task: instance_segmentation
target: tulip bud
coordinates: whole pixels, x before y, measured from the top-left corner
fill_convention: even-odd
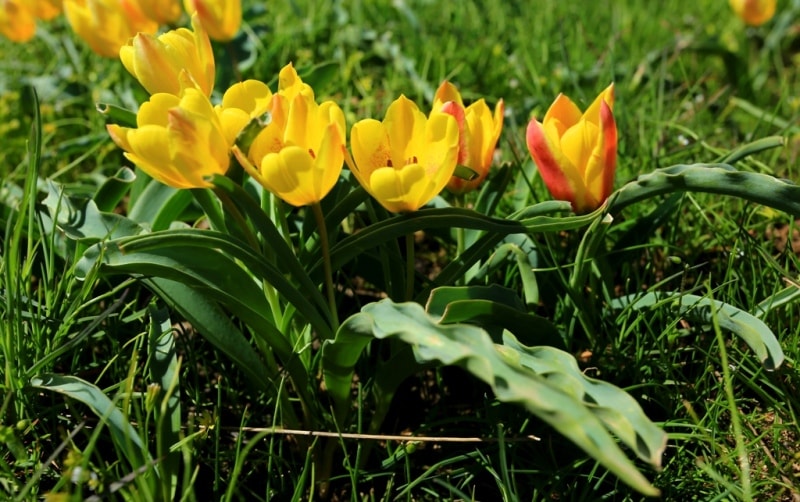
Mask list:
[[[120,48],[120,59],[125,67],[142,85],[150,94],[167,93],[178,95],[187,87],[197,87],[205,96],[210,96],[214,86],[215,68],[213,53],[208,37],[195,15],[192,19],[193,31],[183,28],[167,32],[157,37],[146,33],[139,33],[124,46]]]
[[[617,130],[612,111],[613,101],[613,83],[601,93],[583,114],[567,96],[559,95],[548,110],[542,122],[532,119],[527,128],[526,138],[528,148],[538,168],[542,179],[554,198],[571,202],[575,212],[582,213],[594,210],[606,200],[612,191],[616,166]]]

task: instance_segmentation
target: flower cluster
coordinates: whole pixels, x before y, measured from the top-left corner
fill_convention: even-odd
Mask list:
[[[195,1],[192,30],[181,28],[157,36],[142,31],[118,49],[124,66],[152,96],[139,109],[136,128],[108,125],[108,133],[130,161],[161,182],[177,188],[210,188],[212,176],[227,174],[233,155],[246,172],[266,189],[294,207],[319,203],[334,187],[345,164],[368,193],[391,213],[412,212],[426,205],[445,188],[458,195],[477,189],[488,175],[503,126],[504,103],[500,99],[493,111],[482,98],[466,107],[455,85],[445,80],[435,94],[432,109],[426,114],[411,100],[402,95],[388,107],[383,120],[363,119],[351,126],[348,145],[344,111],[333,101],[318,102],[312,89],[290,64],[281,69],[275,93],[263,81],[247,80],[230,86],[218,104],[211,103],[215,69],[208,24],[202,21],[200,3]],[[559,95],[541,122],[535,119],[528,125],[527,144],[546,185],[555,198],[570,201],[576,213],[594,210],[602,204],[613,189],[617,133],[613,113],[613,85],[608,87],[583,114],[569,98]],[[468,180],[454,175],[459,164],[475,175]]]
[[[63,10],[72,29],[96,53],[105,57],[118,57],[120,49],[139,33],[155,34],[161,25],[169,25],[177,23],[183,15],[180,0],[63,0]],[[50,20],[62,12],[62,0],[0,0],[0,34],[15,42],[26,42],[34,36],[36,28],[36,19]],[[229,41],[238,33],[242,19],[241,0],[184,0],[183,5],[188,16],[196,15],[199,22],[212,40]]]

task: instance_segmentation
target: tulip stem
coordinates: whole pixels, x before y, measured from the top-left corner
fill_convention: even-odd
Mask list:
[[[406,284],[405,301],[412,301],[414,290],[415,268],[415,252],[414,233],[412,232],[407,234],[405,239],[406,243]]]
[[[456,226],[455,230],[456,232],[456,242],[457,246],[456,251],[456,257],[460,257],[464,251],[466,246],[465,241],[465,228],[462,226]],[[454,201],[453,205],[458,208],[465,208],[465,202],[463,194],[456,194],[454,197]]]
[[[339,324],[332,269],[327,229],[323,212],[319,202],[314,202],[311,206],[316,220],[322,254],[326,289],[331,319],[333,324],[332,329],[334,333],[338,330]]]

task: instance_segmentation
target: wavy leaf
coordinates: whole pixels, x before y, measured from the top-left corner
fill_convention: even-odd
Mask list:
[[[535,373],[531,368],[521,363],[521,357],[509,357],[509,352],[516,350],[493,344],[488,334],[479,327],[463,324],[441,325],[416,303],[395,304],[388,299],[365,306],[362,312],[351,317],[342,324],[334,341],[327,341],[323,350],[324,379],[336,406],[349,406],[349,389],[355,363],[361,351],[372,338],[397,338],[412,346],[417,361],[460,366],[491,386],[498,400],[518,404],[551,425],[631,486],[645,494],[654,495],[659,493],[636,468],[619,447],[605,425],[595,412],[596,404],[577,396],[576,387],[569,374],[560,379]],[[643,436],[652,435],[652,429],[635,431]],[[647,459],[659,458],[661,450],[648,454]],[[338,350],[331,352],[338,345]]]
[[[784,362],[784,354],[775,335],[763,321],[744,311],[726,303],[695,295],[678,293],[657,293],[653,292],[640,296],[632,295],[614,300],[612,304],[613,308],[631,308],[639,310],[651,307],[659,303],[676,306],[680,315],[706,323],[711,322],[711,310],[712,302],[720,327],[733,333],[745,341],[754,352],[767,370],[775,370]]]

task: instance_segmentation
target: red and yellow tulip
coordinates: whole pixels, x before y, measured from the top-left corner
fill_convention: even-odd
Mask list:
[[[184,6],[186,11],[190,16],[196,13],[211,39],[222,42],[231,40],[238,33],[242,19],[242,15],[241,0],[184,0]]]
[[[562,94],[558,96],[546,113],[541,123],[534,118],[528,125],[526,137],[527,145],[545,184],[554,198],[571,202],[576,213],[582,213],[596,209],[607,199],[612,190],[616,165],[617,143],[617,130],[612,110],[614,100],[612,83],[595,100],[583,114],[575,103]]]
[[[139,32],[154,33],[158,30],[158,23],[146,17],[135,0],[64,0],[64,8],[66,16],[74,32],[87,43],[94,52],[105,57],[118,57],[120,49],[128,40]]]
[[[192,18],[193,32],[183,27],[157,36],[146,33],[139,33],[120,48],[119,55],[124,66],[142,85],[150,93],[168,93],[178,95],[187,87],[195,87],[201,90],[206,96],[210,96],[214,86],[215,62],[209,38],[196,16]]]
[[[361,120],[351,128],[351,144],[353,159],[349,167],[364,189],[389,211],[397,213],[415,211],[429,202],[444,189],[454,172],[458,158],[459,148],[459,127],[456,119],[450,114],[435,109],[428,118],[404,95],[390,104],[383,122],[372,119]]]
[[[758,26],[767,22],[775,15],[777,0],[730,0],[730,6],[739,17],[746,23],[753,26]]]
[[[222,108],[232,114],[238,114],[240,123],[267,111],[271,113],[271,121],[254,139],[246,154],[235,148],[234,152],[246,171],[265,188],[289,204],[296,206],[305,206],[321,201],[335,185],[343,167],[345,152],[345,117],[339,106],[330,100],[317,105],[312,88],[301,80],[290,63],[280,71],[278,92],[273,95],[256,85],[237,88],[231,96],[226,95]]]
[[[447,188],[452,192],[458,194],[469,192],[477,188],[487,176],[493,161],[495,148],[503,127],[504,104],[502,98],[496,105],[493,113],[482,98],[465,108],[460,94],[456,87],[449,82],[445,81],[440,86],[435,94],[433,108],[451,114],[456,118],[459,128],[459,145],[458,164],[465,166],[476,173],[477,177],[471,180],[467,180],[454,176],[448,181]]]
[[[143,104],[137,115],[137,128],[127,128],[109,124],[107,129],[113,141],[126,152],[125,156],[149,175],[163,183],[176,188],[199,188],[211,186],[206,178],[216,174],[225,174],[229,168],[231,143],[228,139],[231,135],[223,121],[204,94],[196,88],[187,88],[181,97],[172,94],[162,93],[152,95],[149,101]]]

